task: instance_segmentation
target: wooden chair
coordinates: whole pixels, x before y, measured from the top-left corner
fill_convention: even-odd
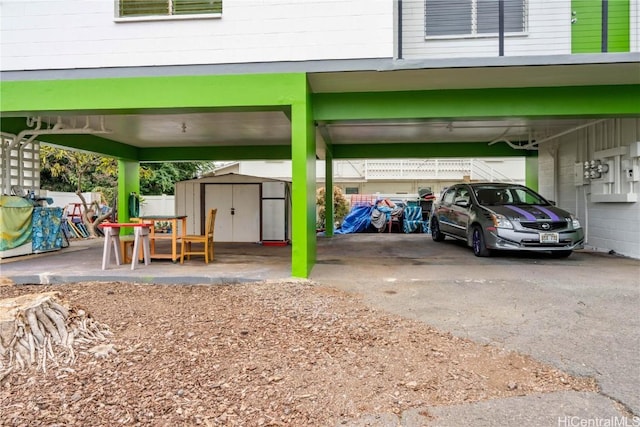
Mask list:
[[[217,209],[210,209],[207,215],[205,227],[205,235],[186,235],[182,237],[181,254],[181,264],[184,264],[184,258],[190,259],[191,255],[204,255],[206,265],[207,264],[214,259],[214,232],[215,220],[217,212]],[[203,245],[203,249],[199,251],[197,250],[192,250],[192,243]]]

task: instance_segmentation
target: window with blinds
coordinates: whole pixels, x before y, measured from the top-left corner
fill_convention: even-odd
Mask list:
[[[197,14],[222,14],[222,0],[118,0],[118,7],[119,17],[167,16],[177,16]]]
[[[425,33],[426,37],[443,36],[467,36],[497,34],[499,27],[499,0],[425,0]],[[505,33],[521,33],[526,31],[526,0],[504,0],[504,23]]]

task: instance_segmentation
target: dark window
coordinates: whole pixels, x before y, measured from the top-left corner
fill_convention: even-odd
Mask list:
[[[472,34],[472,4],[471,0],[427,0],[425,9],[426,29],[426,36],[463,35]]]
[[[454,196],[456,192],[456,188],[452,188],[447,190],[443,197],[443,203],[448,204],[452,204],[454,200]]]
[[[499,25],[498,8],[499,0],[425,0],[425,36],[445,36],[491,34],[498,33]],[[505,33],[520,33],[526,31],[526,0],[504,0],[504,11]]]
[[[186,15],[195,14],[220,14],[222,11],[222,0],[119,0],[119,17],[160,16]]]
[[[345,189],[345,193],[348,194],[359,194],[359,188],[357,187],[346,187]]]

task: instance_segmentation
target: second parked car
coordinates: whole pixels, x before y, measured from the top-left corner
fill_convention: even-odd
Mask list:
[[[522,185],[502,183],[461,183],[448,188],[433,206],[430,225],[433,241],[442,241],[447,236],[466,241],[476,256],[489,256],[493,250],[547,251],[558,257],[568,257],[574,249],[582,249],[584,244],[584,232],[578,219],[568,212],[559,208],[532,190]]]

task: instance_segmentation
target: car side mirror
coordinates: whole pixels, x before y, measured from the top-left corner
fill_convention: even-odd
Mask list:
[[[556,206],[556,202],[552,200],[548,200],[548,201],[552,206]]]

